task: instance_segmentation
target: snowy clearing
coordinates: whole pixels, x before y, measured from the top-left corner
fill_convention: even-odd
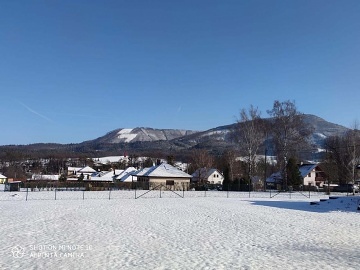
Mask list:
[[[360,245],[360,213],[357,209],[360,197],[344,197],[318,202],[326,196],[308,198],[298,194],[292,194],[292,199],[285,193],[270,199],[267,193],[252,193],[249,199],[246,193],[231,193],[228,199],[226,192],[207,192],[207,198],[198,192],[186,192],[184,199],[171,192],[163,192],[161,199],[158,191],[151,192],[136,200],[132,191],[113,191],[109,200],[109,192],[95,192],[67,191],[57,192],[57,200],[54,200],[54,192],[29,192],[27,201],[25,201],[26,192],[0,192],[1,215],[0,219],[3,225],[0,252],[0,269],[360,269],[359,251]],[[319,205],[310,205],[315,200]]]

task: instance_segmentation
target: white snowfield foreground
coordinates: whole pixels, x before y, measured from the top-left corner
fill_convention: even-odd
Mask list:
[[[0,238],[0,269],[323,269],[360,269],[359,249],[360,245],[360,212],[357,207],[360,197],[356,196],[345,197],[319,202],[320,197],[313,196],[309,199],[300,194],[282,194],[270,199],[268,193],[252,193],[249,199],[247,193],[230,193],[229,199],[226,192],[207,192],[207,197],[201,192],[186,192],[184,199],[171,192],[163,192],[160,199],[160,191],[153,191],[135,200],[133,191],[113,191],[109,197],[109,191],[99,192],[63,191],[57,192],[55,201],[53,192],[29,192],[27,202],[25,198],[26,192],[0,192],[2,234]],[[314,200],[320,203],[316,205],[310,205]]]

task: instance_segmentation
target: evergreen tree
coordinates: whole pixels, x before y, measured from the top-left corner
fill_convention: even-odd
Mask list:
[[[82,172],[81,174],[78,178],[78,181],[83,181],[84,179],[84,175]]]
[[[288,180],[288,185],[291,186],[297,186],[301,185],[303,180],[298,166],[295,158],[289,158],[286,168],[287,172]]]

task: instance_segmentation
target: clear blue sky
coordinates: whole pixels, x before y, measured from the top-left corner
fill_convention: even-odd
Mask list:
[[[151,127],[202,130],[233,123],[242,108],[247,108],[252,104],[260,109],[263,117],[267,117],[266,110],[271,109],[274,100],[294,100],[300,112],[319,115],[325,120],[350,127],[355,120],[359,120],[360,102],[360,0],[301,0],[219,1],[205,0],[158,1],[84,0],[1,0],[0,5],[0,78],[1,100],[0,107],[1,123],[0,144],[25,144],[41,142],[74,143],[96,138],[116,128]]]

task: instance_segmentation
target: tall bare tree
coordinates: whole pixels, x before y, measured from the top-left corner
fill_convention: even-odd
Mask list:
[[[300,145],[307,146],[307,139],[310,134],[310,129],[306,125],[303,120],[303,116],[297,109],[294,101],[289,100],[281,102],[277,100],[275,100],[272,109],[266,112],[274,119],[271,119],[272,123],[271,127],[271,131],[275,145],[275,149],[277,153],[278,159],[280,162],[280,166],[284,169],[283,173],[284,181],[284,186],[287,190],[287,177],[286,166],[290,155],[296,156]]]
[[[248,166],[248,175],[249,179],[254,176],[256,168],[256,157],[258,153],[260,145],[264,142],[265,137],[264,126],[264,122],[261,118],[261,112],[257,109],[252,104],[248,110],[244,109],[240,110],[240,117],[237,121],[235,138],[239,144],[241,153],[245,156],[245,161]]]
[[[329,180],[336,183],[345,184],[351,177],[351,172],[348,168],[348,165],[351,161],[351,157],[347,149],[347,142],[346,137],[336,136],[332,136],[325,139],[326,158],[324,162],[325,166],[324,167],[326,172],[329,176]]]
[[[360,142],[360,138],[359,123],[356,119],[353,124],[353,128],[349,133],[349,138],[351,142],[349,146],[349,150],[351,153],[351,161],[349,165],[351,167],[352,177],[352,182],[355,182],[356,178],[356,168],[357,166],[360,162],[360,153],[358,145]]]
[[[214,161],[213,157],[209,154],[207,150],[203,149],[196,149],[192,151],[191,159],[191,163],[192,167],[196,170],[199,169],[197,177],[198,175],[199,182],[204,183],[205,181],[206,170],[211,168],[213,166],[214,162]]]
[[[224,159],[226,166],[228,169],[228,175],[229,179],[227,179],[231,182],[234,181],[235,168],[236,160],[236,155],[234,151],[230,150],[229,150],[224,153]]]

